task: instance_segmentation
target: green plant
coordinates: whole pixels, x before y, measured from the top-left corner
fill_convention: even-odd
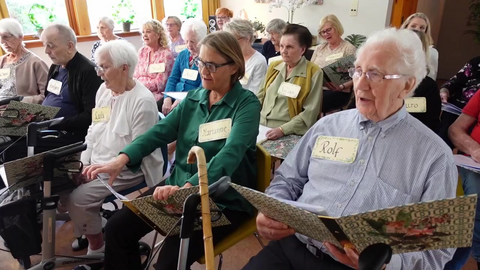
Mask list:
[[[466,33],[469,34],[473,35],[474,40],[478,43],[480,43],[480,0],[471,0],[470,6],[469,11],[470,9],[470,14],[468,19],[467,26],[473,27],[474,29],[467,30]]]
[[[179,15],[182,15],[186,17],[186,19],[191,18],[195,18],[197,14],[198,7],[198,3],[194,0],[185,0],[184,3],[184,5],[182,13]]]
[[[356,34],[351,34],[344,39],[349,42],[357,48],[366,41],[366,37],[362,35]]]
[[[112,16],[115,21],[120,24],[121,23],[128,23],[133,24],[135,16],[135,11],[130,1],[131,0],[120,0],[120,1],[115,7],[115,5],[111,7],[114,9]]]
[[[43,29],[44,24],[49,22],[53,22],[55,21],[57,17],[54,13],[54,8],[48,8],[45,6],[40,4],[34,3],[30,8],[27,15],[30,21],[37,31]],[[39,21],[39,20],[38,16],[42,17],[43,14],[44,20]]]
[[[253,27],[255,31],[260,31],[258,32],[263,33],[265,30],[265,25],[255,17],[252,23],[252,20],[251,22],[253,25]]]

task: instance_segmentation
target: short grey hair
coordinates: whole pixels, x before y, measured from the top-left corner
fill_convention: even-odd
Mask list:
[[[14,36],[18,38],[24,37],[23,36],[23,29],[20,23],[16,19],[12,18],[5,18],[0,20],[0,32],[5,33],[9,33]]]
[[[279,18],[269,21],[266,27],[266,32],[268,33],[272,32],[282,34],[284,29],[286,26],[286,22],[281,19],[277,19]]]
[[[364,51],[368,51],[368,47],[381,45],[385,47],[385,50],[389,50],[392,51],[392,58],[396,59],[395,63],[396,73],[408,77],[414,77],[416,80],[413,90],[415,90],[427,74],[425,53],[422,48],[422,44],[417,35],[413,31],[405,29],[388,28],[377,32],[370,36],[362,46],[357,51],[357,59]],[[413,95],[415,91],[410,91],[409,96]]]
[[[105,16],[100,18],[98,23],[104,23],[109,29],[114,30],[115,26],[115,24],[113,20],[114,19],[112,19],[108,17]]]
[[[77,40],[76,35],[73,29],[70,27],[66,25],[58,23],[54,23],[49,25],[43,30],[42,35],[48,30],[52,28],[56,29],[58,32],[58,36],[60,37],[67,43],[71,41],[74,45],[75,47],[77,44]]]
[[[253,24],[250,21],[241,19],[233,19],[225,24],[223,30],[242,38],[245,38],[251,42],[252,44],[255,40],[255,32],[253,28]]]
[[[188,32],[192,32],[196,34],[197,38],[197,42],[200,42],[207,34],[207,27],[204,21],[200,19],[196,18],[189,18],[183,22],[181,29],[181,35],[184,40]]]
[[[136,66],[138,62],[138,57],[137,52],[135,48],[132,44],[127,41],[123,40],[114,40],[104,44],[96,50],[95,55],[95,62],[98,63],[99,58],[101,54],[108,54],[111,58],[113,67],[118,67],[125,64],[129,66],[129,72],[128,74],[129,78],[133,78],[134,71]]]

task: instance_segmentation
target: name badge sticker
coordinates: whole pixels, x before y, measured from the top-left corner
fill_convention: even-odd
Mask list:
[[[176,53],[179,53],[188,47],[185,45],[178,45],[174,47],[176,48],[175,49]]]
[[[427,111],[426,98],[424,97],[413,97],[405,99],[405,103],[407,112],[412,113],[426,113]]]
[[[241,84],[244,85],[248,84],[249,79],[249,75],[247,74],[246,73],[240,81]]]
[[[352,163],[355,161],[358,149],[359,143],[359,139],[337,137],[319,136],[317,139],[312,153],[313,157],[318,158],[329,160],[342,162],[347,163]]]
[[[196,81],[198,77],[199,72],[197,70],[189,69],[184,69],[182,73],[182,78],[188,80]]]
[[[94,108],[92,111],[92,122],[97,123],[104,122],[108,122],[110,118],[110,111],[111,113],[110,107],[102,107],[100,108]]]
[[[10,68],[4,68],[0,69],[0,79],[6,79],[10,77]]]
[[[165,63],[159,63],[157,64],[150,64],[148,70],[149,73],[164,73],[165,71]]]
[[[207,123],[200,125],[199,130],[199,142],[201,143],[219,140],[228,138],[231,131],[232,123],[232,118],[227,118],[229,119],[225,119]]]
[[[47,90],[52,93],[56,95],[59,95],[62,87],[62,82],[59,81],[54,79],[50,79],[49,83],[48,84]]]
[[[282,82],[282,83],[279,88],[278,93],[278,94],[292,98],[297,98],[298,95],[301,89],[301,86],[286,82]]]
[[[338,54],[334,54],[327,56],[325,61],[328,61],[326,62],[339,59],[343,57],[343,53],[336,53]]]

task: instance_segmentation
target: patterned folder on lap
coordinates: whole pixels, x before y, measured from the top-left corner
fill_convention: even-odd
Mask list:
[[[1,114],[0,121],[0,135],[9,136],[22,136],[26,134],[28,124],[34,122],[39,122],[49,120],[54,118],[58,112],[59,112],[60,108],[56,107],[45,106],[37,104],[32,104],[15,101],[11,101],[7,106],[5,110],[0,110]]]
[[[234,188],[262,213],[293,228],[299,233],[321,242],[327,241],[339,247],[343,247],[346,243],[351,243],[360,252],[370,245],[377,243],[386,243],[392,247],[394,254],[398,254],[418,251],[471,246],[474,224],[477,195],[473,195],[429,202],[425,202],[378,210],[339,218],[319,216],[278,200],[263,193],[234,184],[230,184]]]
[[[356,59],[354,55],[348,55],[331,64],[326,66],[327,67],[322,68],[324,72],[325,76],[324,75],[325,82],[332,82],[338,86],[352,80],[349,74],[348,70],[353,67],[354,67],[354,63]]]

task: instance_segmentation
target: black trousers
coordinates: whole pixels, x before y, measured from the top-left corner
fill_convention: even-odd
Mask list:
[[[308,250],[305,244],[298,240],[298,239],[295,235],[291,235],[280,240],[274,241],[270,241],[268,245],[263,248],[256,256],[252,257],[243,270],[265,270],[269,269],[282,270],[350,270],[353,269],[336,261],[328,255],[318,251],[317,255],[315,255]]]
[[[148,233],[152,231],[152,228],[125,206],[123,208],[112,216],[107,223],[105,230],[105,238],[106,242],[105,251],[105,259],[104,270],[141,270],[141,260],[139,250],[139,240]],[[180,243],[180,239],[178,235],[167,237],[163,246],[159,254],[157,263],[154,269],[169,270],[177,270],[178,254]],[[245,212],[233,211],[224,208],[223,213],[230,221],[232,225],[212,228],[213,238],[214,245],[227,236],[251,216]],[[195,231],[190,240],[187,265],[190,266],[196,261],[204,255],[203,231]],[[142,196],[152,195],[155,187],[142,194]]]
[[[351,97],[352,93],[340,92],[328,90],[323,90],[323,98],[322,113],[326,113],[342,108],[342,107],[347,105]]]
[[[441,118],[440,129],[438,135],[446,142],[448,146],[452,149],[455,147],[448,136],[448,130],[450,126],[454,123],[459,116],[448,112],[442,111]]]

